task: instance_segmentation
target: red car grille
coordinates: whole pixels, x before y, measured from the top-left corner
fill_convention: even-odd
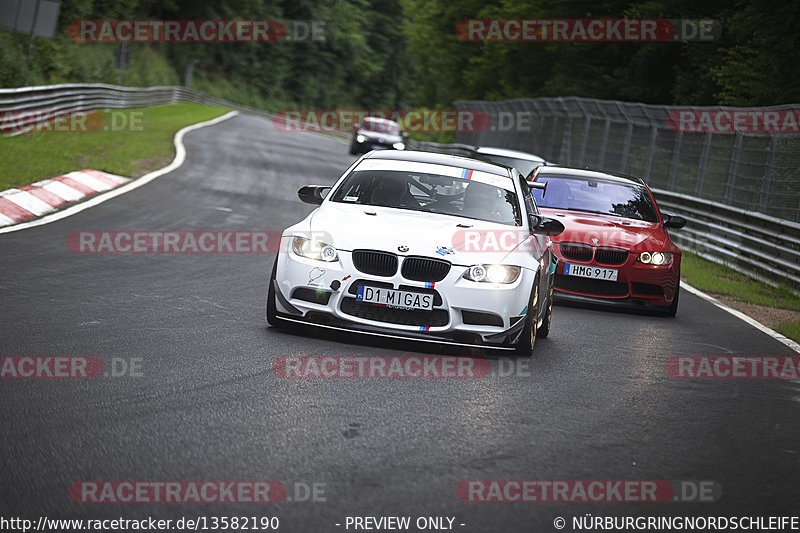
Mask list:
[[[620,265],[626,263],[628,256],[628,251],[623,249],[615,248],[597,248],[594,255],[595,261],[600,264],[609,265]]]
[[[560,246],[561,254],[565,257],[563,258],[579,261],[589,261],[592,259],[593,253],[592,247],[585,244],[568,242],[566,243],[561,243]]]

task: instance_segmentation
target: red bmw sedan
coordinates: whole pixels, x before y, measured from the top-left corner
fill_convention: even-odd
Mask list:
[[[530,182],[546,183],[546,189],[532,188],[532,194],[542,214],[564,223],[565,232],[552,238],[555,254],[559,259],[555,279],[555,293],[560,298],[579,302],[604,303],[653,310],[668,316],[676,316],[679,295],[681,252],[670,239],[667,228],[682,228],[686,222],[684,218],[661,213],[647,185],[641,179],[588,170],[542,165],[527,178]]]

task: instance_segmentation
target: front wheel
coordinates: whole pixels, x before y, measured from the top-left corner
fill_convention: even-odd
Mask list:
[[[525,324],[520,336],[515,351],[515,355],[523,357],[529,357],[532,355],[536,340],[537,334],[537,326],[539,311],[539,282],[538,277],[535,281],[525,318]]]

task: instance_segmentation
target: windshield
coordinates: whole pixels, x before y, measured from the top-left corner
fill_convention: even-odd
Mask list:
[[[544,164],[543,162],[496,155],[476,153],[473,158],[493,163],[497,163],[509,167],[517,169],[523,176],[527,176],[536,168]]]
[[[370,131],[388,133],[400,133],[400,126],[395,122],[386,120],[365,118],[362,123],[362,129]]]
[[[658,222],[656,208],[645,188],[641,186],[594,179],[586,177],[556,177],[539,175],[535,181],[548,183],[544,197],[541,189],[533,189],[532,193],[539,207],[572,210],[612,215],[651,222]]]
[[[515,192],[494,185],[434,174],[389,170],[365,170],[352,172],[331,196],[331,201],[336,202],[379,206],[457,216],[497,223],[521,226],[521,217]]]

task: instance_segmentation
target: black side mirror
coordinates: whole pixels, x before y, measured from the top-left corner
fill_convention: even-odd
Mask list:
[[[546,190],[548,182],[544,182],[530,181],[530,179],[535,169],[531,173],[526,180],[528,184],[531,189],[537,189],[542,190],[542,197],[546,196]]]
[[[553,236],[560,235],[565,229],[564,225],[557,220],[530,213],[529,220],[532,233],[538,233]]]
[[[404,131],[404,132],[401,133],[401,136],[404,140],[408,140],[409,136],[409,133]]]
[[[684,217],[677,215],[662,214],[663,223],[666,228],[678,229],[682,228],[686,225],[687,221]]]
[[[302,187],[298,191],[298,196],[300,200],[306,203],[318,205],[322,203],[325,197],[324,191],[330,191],[331,187],[332,186],[312,185]]]

